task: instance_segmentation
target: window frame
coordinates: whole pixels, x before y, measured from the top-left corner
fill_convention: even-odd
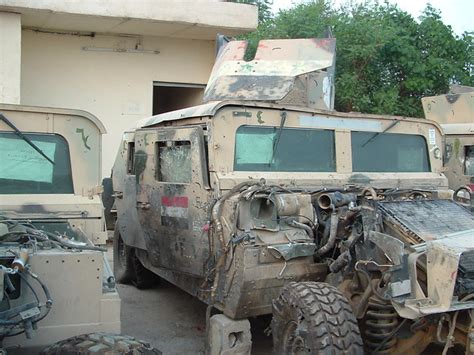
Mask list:
[[[54,137],[58,139],[55,143],[57,146],[59,142],[64,145],[59,147],[63,152],[66,158],[66,164],[65,168],[67,171],[66,178],[69,177],[68,188],[64,190],[68,191],[52,192],[21,192],[15,191],[7,195],[46,195],[50,194],[55,195],[67,194],[70,195],[75,194],[74,174],[73,173],[71,157],[69,143],[67,139],[62,135],[57,133],[39,132],[21,132],[27,137],[34,141],[36,139],[33,136]],[[0,134],[12,134],[10,135],[15,136],[20,140],[24,140],[12,131],[8,131],[0,130]],[[54,167],[53,170],[53,179],[50,184],[54,186],[58,185],[55,180]],[[4,193],[0,192],[0,195],[5,193]]]

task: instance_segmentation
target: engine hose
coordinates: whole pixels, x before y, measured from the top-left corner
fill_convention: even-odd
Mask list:
[[[289,225],[306,231],[309,236],[313,241],[314,239],[314,233],[311,227],[302,223],[293,220],[288,222]]]
[[[225,251],[226,247],[223,234],[223,229],[221,220],[222,206],[225,201],[240,190],[245,187],[249,187],[255,185],[261,184],[260,181],[246,181],[239,184],[234,187],[229,191],[222,196],[213,206],[211,215],[212,217],[212,221],[215,226],[217,235],[220,242],[221,250],[223,252]]]
[[[349,263],[350,255],[349,251],[344,251],[346,252],[341,253],[337,259],[329,265],[329,270],[333,273],[337,273]]]
[[[57,243],[65,247],[71,248],[72,249],[85,250],[98,251],[105,252],[108,250],[105,248],[96,246],[86,245],[79,245],[72,243],[70,243],[55,235],[51,233],[47,233],[48,237],[50,238]]]
[[[31,234],[35,238],[41,241],[48,241],[60,246],[69,248],[73,249],[84,250],[88,250],[105,252],[108,250],[105,248],[92,245],[80,245],[73,243],[69,243],[59,236],[45,231],[29,227],[25,227],[25,232],[21,232],[26,235]]]
[[[330,222],[330,227],[329,238],[326,244],[321,247],[316,253],[317,256],[322,256],[324,255],[331,250],[334,246],[336,241],[338,224],[338,215],[334,210],[331,215]]]
[[[37,275],[26,269],[26,273],[35,280],[41,287],[45,296],[46,300],[45,307],[46,305],[46,311],[42,316],[38,318],[33,320],[33,323],[37,323],[46,317],[49,313],[52,307],[53,301],[49,290],[45,284],[41,280]],[[21,271],[18,274],[29,288],[30,288],[36,299],[37,303],[39,307],[39,299],[37,293],[25,277]],[[0,320],[0,325],[11,325],[15,326],[23,322],[23,320]]]
[[[222,221],[221,222],[222,207],[224,202],[233,195],[241,190],[242,188],[247,187],[247,188],[256,185],[261,185],[265,183],[264,179],[263,181],[246,181],[239,184],[235,186],[221,197],[213,206],[211,215],[212,217],[212,223],[214,224],[216,233],[220,244],[221,254],[218,260],[215,268],[216,274],[211,291],[211,299],[215,300],[215,295],[219,282],[222,269],[225,263],[227,252],[227,247],[224,239]]]
[[[361,196],[364,197],[366,196],[367,192],[369,192],[371,196],[374,201],[377,200],[377,194],[374,188],[370,187],[367,187],[363,189],[361,193]]]

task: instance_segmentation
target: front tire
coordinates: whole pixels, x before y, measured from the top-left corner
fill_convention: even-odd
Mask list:
[[[315,282],[291,282],[284,287],[280,295],[273,303],[273,312],[272,327],[274,350],[274,354],[363,354],[363,344],[358,326],[348,301],[338,289],[325,283]]]
[[[113,269],[115,278],[118,283],[127,284],[132,283],[135,277],[134,266],[134,252],[132,247],[126,245],[121,236],[118,227],[117,223],[114,230],[113,245]]]

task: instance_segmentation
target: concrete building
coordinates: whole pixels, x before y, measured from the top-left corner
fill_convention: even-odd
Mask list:
[[[0,102],[17,104],[72,108],[86,110],[97,116],[105,124],[108,134],[104,137],[103,158],[103,176],[109,176],[122,132],[134,126],[136,121],[147,116],[199,103],[215,59],[215,38],[218,33],[233,36],[253,30],[257,27],[257,10],[255,6],[214,0],[0,0]]]

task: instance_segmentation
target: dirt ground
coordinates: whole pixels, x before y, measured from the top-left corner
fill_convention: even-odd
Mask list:
[[[121,311],[122,333],[127,334],[148,342],[165,354],[204,354],[205,346],[205,321],[206,305],[175,286],[165,281],[161,281],[157,287],[149,290],[139,290],[129,285],[118,285],[118,289],[122,303]],[[269,324],[269,318],[251,319],[253,346],[252,355],[271,354],[271,337],[264,336],[264,330]],[[113,267],[111,247],[109,247],[108,258]]]
[[[130,335],[150,343],[165,355],[172,354],[205,354],[205,321],[206,305],[170,283],[162,280],[160,284],[153,289],[139,290],[129,285],[117,285],[122,302],[121,306],[122,334]],[[272,353],[272,337],[265,335],[265,330],[270,324],[271,317],[261,317],[250,320],[252,333],[252,355],[264,355]],[[422,353],[422,355],[441,354],[442,347],[432,345]],[[107,255],[110,263],[113,268],[112,249],[110,244]]]

